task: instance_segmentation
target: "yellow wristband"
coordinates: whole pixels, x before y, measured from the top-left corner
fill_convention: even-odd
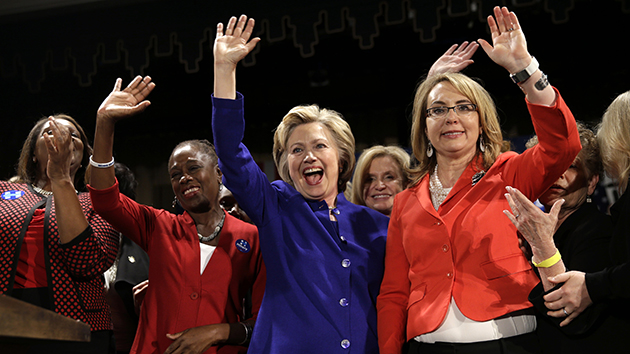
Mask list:
[[[556,264],[561,260],[561,256],[559,250],[557,250],[555,254],[549,258],[542,261],[538,263],[533,262],[533,259],[532,261],[535,267],[542,268],[548,268]]]

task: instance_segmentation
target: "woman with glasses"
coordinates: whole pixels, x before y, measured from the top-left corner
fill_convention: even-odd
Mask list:
[[[553,184],[571,164],[581,148],[575,120],[559,94],[548,82],[527,49],[524,35],[515,14],[504,8],[495,7],[493,16],[487,17],[494,44],[481,39],[479,44],[493,61],[505,68],[524,93],[533,124],[541,143],[521,155],[506,151],[495,106],[488,92],[475,81],[462,74],[450,73],[429,76],[419,87],[415,95],[411,138],[413,153],[419,164],[412,171],[412,186],[397,195],[392,211],[387,240],[384,277],[377,303],[379,347],[382,354],[400,353],[406,341],[409,347],[403,353],[459,352],[464,353],[532,353],[540,352],[534,332],[536,324],[527,295],[539,281],[531,265],[520,250],[516,229],[501,211],[509,207],[504,197],[507,186],[516,186],[531,199],[535,199]]]

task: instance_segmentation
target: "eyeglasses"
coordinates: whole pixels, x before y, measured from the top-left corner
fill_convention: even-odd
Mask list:
[[[473,112],[477,111],[477,105],[470,103],[468,104],[461,104],[450,107],[443,106],[437,107],[433,107],[426,110],[427,116],[433,118],[441,118],[447,115],[451,109],[459,116],[464,116],[468,115]]]

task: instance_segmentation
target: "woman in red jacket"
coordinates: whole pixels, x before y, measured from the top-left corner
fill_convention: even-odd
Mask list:
[[[130,353],[163,353],[167,354],[200,353],[245,354],[263,296],[266,274],[260,251],[256,227],[227,214],[219,205],[219,192],[223,187],[214,146],[208,140],[191,140],[182,142],[175,147],[168,161],[168,167],[172,189],[183,213],[177,214],[143,205],[119,193],[113,162],[113,136],[116,122],[140,112],[150,104],[145,98],[155,86],[149,77],[136,77],[127,88],[121,90],[121,79],[117,80],[114,89],[102,104],[97,113],[93,158],[99,166],[91,171],[89,189],[95,210],[120,231],[143,248],[149,256],[149,285],[141,307],[139,327]],[[250,290],[252,297],[252,317],[245,317],[244,302]]]
[[[411,187],[397,195],[389,225],[385,263],[385,273],[377,303],[379,346],[382,354],[400,353],[404,344],[409,343],[408,353],[430,353],[443,351],[498,353],[513,352],[537,352],[534,315],[527,312],[532,306],[528,301],[528,293],[538,282],[536,275],[520,250],[515,227],[501,214],[508,206],[504,196],[506,186],[516,186],[530,198],[535,199],[567,169],[581,148],[574,118],[559,94],[549,83],[527,50],[524,36],[515,14],[497,6],[488,20],[494,45],[479,39],[480,45],[492,60],[506,69],[525,94],[532,121],[540,141],[538,146],[520,155],[513,152],[501,153],[504,146],[495,106],[488,92],[473,80],[461,74],[440,74],[431,76],[420,85],[415,96],[411,142],[414,155],[419,162],[412,175],[415,179]]]

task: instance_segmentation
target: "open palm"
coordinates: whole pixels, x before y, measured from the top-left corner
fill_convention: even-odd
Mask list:
[[[493,61],[503,67],[511,73],[514,73],[523,69],[531,62],[531,57],[528,52],[525,37],[519,22],[515,14],[504,7],[503,8],[495,7],[494,12],[494,17],[488,16],[488,25],[490,27],[493,45],[482,39],[477,40],[482,48]]]
[[[246,15],[241,15],[237,22],[236,17],[231,17],[224,32],[223,23],[217,24],[217,33],[213,50],[215,58],[215,65],[225,64],[234,66],[255,48],[256,44],[261,40],[257,37],[250,40],[255,23],[254,19],[247,20]]]
[[[155,83],[151,82],[149,75],[144,77],[138,76],[123,90],[121,90],[122,83],[122,79],[117,79],[113,90],[100,106],[97,112],[98,119],[106,119],[115,122],[121,119],[135,115],[143,111],[150,105],[149,101],[145,99],[155,87]]]

